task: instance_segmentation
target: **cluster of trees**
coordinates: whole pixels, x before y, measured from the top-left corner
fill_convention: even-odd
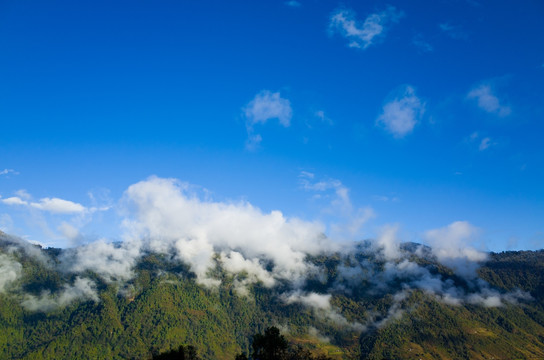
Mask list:
[[[253,352],[251,355],[251,360],[333,360],[325,355],[320,355],[315,357],[307,350],[289,344],[277,327],[270,327],[266,329],[264,334],[259,333],[253,336],[252,346]],[[249,360],[245,353],[241,353],[236,356],[235,360]]]
[[[252,343],[253,352],[250,358],[252,360],[333,360],[325,355],[320,355],[315,357],[307,350],[291,345],[280,332],[277,327],[270,327],[266,329],[264,334],[259,333],[253,336]],[[153,360],[199,360],[196,348],[190,345],[186,347],[182,345],[176,350],[171,350],[169,352],[153,356]],[[235,360],[249,360],[246,354],[240,353],[235,358]]]
[[[200,286],[183,264],[156,254],[147,254],[135,267],[135,277],[121,289],[118,284],[103,282],[99,276],[90,272],[83,275],[95,281],[99,302],[80,299],[47,311],[29,310],[21,305],[22,300],[35,299],[37,303],[57,302],[66,284],[72,284],[76,275],[65,273],[12,249],[13,244],[3,244],[0,238],[0,252],[23,265],[16,285],[0,293],[0,359],[105,359],[122,358],[147,359],[199,359],[235,359],[241,348],[246,354],[238,354],[238,360],[295,359],[328,359],[306,349],[317,349],[334,358],[396,359],[423,358],[468,358],[486,354],[502,358],[544,358],[544,251],[491,254],[488,262],[480,268],[480,276],[500,291],[514,291],[518,288],[531,294],[533,300],[491,308],[469,304],[450,306],[421,291],[412,291],[404,303],[408,305],[401,317],[373,330],[358,334],[319,316],[301,304],[279,301],[277,295],[282,289],[253,285],[250,300],[237,294],[233,276],[225,273],[218,291],[211,291]],[[330,301],[346,319],[363,323],[372,312],[386,316],[393,300],[390,294],[368,294],[363,282],[351,293],[335,293]],[[328,275],[328,284],[333,282],[342,259],[334,254],[310,259]],[[294,341],[286,341],[276,328],[265,328],[272,323],[288,324]],[[330,344],[307,334],[310,327],[330,337]],[[449,272],[428,260],[428,264],[445,279],[452,279]],[[62,251],[52,249],[42,250],[54,263]],[[320,292],[322,283],[309,281],[306,290]],[[158,355],[168,349],[175,350]],[[369,262],[378,260],[363,258]]]
[[[197,351],[195,347],[190,345],[186,347],[182,345],[176,350],[172,350],[168,352],[153,356],[152,360],[200,360],[197,354]]]

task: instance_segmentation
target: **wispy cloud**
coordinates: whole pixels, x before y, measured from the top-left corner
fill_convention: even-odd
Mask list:
[[[0,176],[5,175],[6,175],[6,176],[11,174],[13,175],[17,175],[20,173],[12,169],[2,169],[4,170],[0,170]]]
[[[375,211],[370,207],[357,207],[353,205],[349,194],[350,190],[339,180],[330,178],[326,179],[316,180],[313,173],[302,171],[299,175],[299,180],[301,185],[304,190],[316,193],[313,198],[316,200],[324,201],[322,212],[333,220],[329,224],[332,238],[351,239],[361,235],[361,229],[367,222],[375,217]]]
[[[112,204],[104,204],[102,199],[98,204],[97,199],[91,198],[93,206],[85,206],[80,203],[56,197],[46,197],[36,200],[25,190],[17,190],[14,196],[6,198],[0,198],[0,205],[5,205],[23,210],[16,215],[25,221],[42,234],[33,234],[41,237],[39,241],[48,245],[61,246],[57,241],[61,241],[63,245],[68,245],[73,246],[89,240],[86,236],[81,233],[81,230],[93,220],[94,214],[107,211],[112,208]],[[9,228],[13,228],[13,222],[9,216],[1,225]]]
[[[396,202],[400,201],[399,197],[395,196],[377,195],[372,196],[372,198],[377,201],[386,202]]]
[[[314,113],[317,118],[323,123],[330,125],[334,125],[334,123],[332,119],[327,116],[323,110],[319,110]]]
[[[468,34],[458,25],[453,25],[447,22],[443,23],[441,23],[438,25],[441,30],[448,36],[453,39],[458,40],[463,40],[468,38]]]
[[[247,148],[251,150],[256,148],[262,140],[261,134],[254,134],[254,126],[258,124],[264,124],[270,120],[277,119],[282,126],[289,128],[292,116],[292,110],[290,102],[288,99],[282,98],[280,92],[272,92],[268,90],[263,90],[254,97],[242,110],[246,120],[246,127],[248,134]]]
[[[412,42],[413,45],[417,47],[420,51],[425,52],[431,52],[434,50],[431,44],[424,40],[423,36],[421,34],[417,34],[417,35],[413,37]]]
[[[83,241],[83,237],[80,232],[79,229],[72,225],[68,223],[63,221],[57,228],[58,231],[67,239],[73,244],[78,244]]]
[[[383,107],[382,114],[377,118],[376,123],[383,126],[389,132],[398,138],[401,138],[412,132],[415,126],[425,111],[425,103],[416,96],[414,88],[408,85],[400,88],[400,90],[395,91],[398,95],[388,102]]]
[[[329,24],[329,29],[334,33],[338,33],[344,37],[349,41],[348,46],[351,47],[365,49],[376,42],[380,38],[384,35],[390,25],[399,21],[405,14],[391,5],[381,12],[370,14],[363,22],[357,21],[355,12],[349,9],[341,9],[334,12],[331,17]]]
[[[470,135],[466,138],[466,141],[472,144],[476,143],[477,145],[478,143],[478,151],[482,151],[486,150],[492,146],[496,145],[498,144],[489,137],[485,137],[481,136],[479,132],[475,131]]]
[[[67,214],[82,213],[86,211],[86,209],[83,205],[71,201],[58,198],[43,198],[38,202],[34,202],[30,203],[31,206],[40,210],[58,214]]]
[[[42,311],[47,312],[64,306],[78,299],[83,299],[92,300],[97,303],[99,299],[96,289],[96,285],[91,279],[78,277],[75,280],[73,285],[65,284],[62,290],[56,294],[52,294],[49,292],[45,292],[38,296],[27,294],[21,304],[27,309],[31,311]]]
[[[507,105],[504,105],[494,93],[490,85],[484,84],[474,88],[467,94],[467,98],[476,100],[479,108],[489,113],[494,114],[500,117],[504,117],[511,114],[511,107]]]
[[[491,139],[488,137],[486,137],[482,139],[479,146],[479,150],[482,151],[488,149],[491,145]]]
[[[71,201],[58,198],[43,198],[36,202],[29,202],[21,198],[16,196],[0,200],[2,202],[7,205],[19,205],[28,206],[40,210],[52,213],[59,214],[67,214],[82,213],[86,211],[86,209],[83,205]]]
[[[286,1],[285,4],[290,7],[300,7],[303,5],[298,1],[292,0],[290,1]]]

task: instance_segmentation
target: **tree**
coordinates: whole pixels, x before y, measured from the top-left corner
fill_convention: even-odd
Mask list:
[[[243,353],[239,353],[241,354],[236,355],[235,360],[248,360],[247,356]]]
[[[152,360],[199,360],[196,350],[195,346],[190,345],[186,348],[182,345],[176,350],[172,350],[166,353],[154,356]]]
[[[287,358],[287,354],[288,344],[284,336],[280,334],[279,329],[275,327],[270,327],[265,330],[265,335],[259,334],[254,335],[252,345],[253,349],[252,360],[281,360]]]

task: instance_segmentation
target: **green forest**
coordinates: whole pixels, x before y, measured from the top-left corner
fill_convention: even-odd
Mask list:
[[[164,255],[149,253],[141,258],[134,269],[135,277],[126,281],[108,281],[93,272],[74,274],[58,268],[60,249],[43,249],[23,250],[4,238],[0,244],[0,260],[5,272],[12,263],[14,271],[20,275],[13,281],[0,284],[0,359],[150,359],[154,358],[215,359],[268,359],[266,349],[270,342],[280,345],[279,359],[544,359],[544,251],[532,251],[493,253],[478,270],[479,281],[506,299],[497,307],[471,301],[454,303],[444,295],[439,296],[395,278],[385,287],[362,282],[347,289],[339,285],[340,268],[356,258],[386,272],[388,264],[361,249],[359,254],[347,258],[342,254],[327,254],[309,258],[321,276],[307,279],[303,286],[304,291],[330,295],[330,308],[315,308],[302,302],[286,301],[285,293],[295,294],[291,284],[280,283],[271,288],[258,283],[248,285],[249,294],[237,292],[233,275],[217,267],[214,276],[222,281],[212,288],[201,285],[187,266]],[[408,246],[404,249],[412,261],[442,281],[470,293],[472,285],[429,257],[413,251]],[[66,284],[77,284],[83,276],[97,284],[95,299],[70,293]],[[508,293],[526,293],[509,301]],[[40,252],[47,260],[31,255],[32,251]]]

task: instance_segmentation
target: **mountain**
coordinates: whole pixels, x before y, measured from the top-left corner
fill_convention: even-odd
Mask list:
[[[100,260],[109,261],[110,269],[82,266],[96,260],[91,253],[76,249],[45,249],[18,238],[0,233],[0,359],[145,359],[187,345],[194,346],[202,359],[234,359],[239,352],[250,354],[251,337],[271,326],[277,326],[291,344],[336,359],[544,359],[544,251],[490,253],[481,261],[470,261],[466,258],[445,259],[428,248],[412,243],[399,245],[395,256],[369,241],[358,243],[347,251],[326,252],[306,256],[304,277],[276,278],[271,283],[264,274],[257,276],[250,266],[234,269],[217,254],[214,265],[206,275],[215,282],[205,281],[196,274],[191,266],[168,254],[149,251],[142,252],[131,265],[129,277],[125,268],[113,269],[113,264],[121,265],[123,258],[115,259],[123,244],[103,244],[93,252]],[[261,264],[267,274],[274,274],[275,264],[263,258]]]

